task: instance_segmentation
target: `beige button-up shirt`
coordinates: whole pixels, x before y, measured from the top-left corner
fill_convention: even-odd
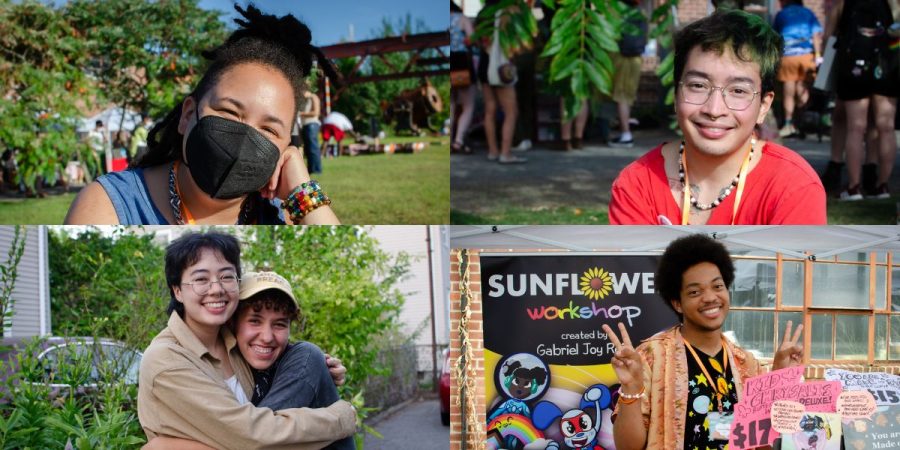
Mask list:
[[[356,415],[350,403],[341,400],[324,409],[296,408],[277,411],[248,404],[240,405],[227,385],[220,369],[222,362],[213,356],[177,314],[173,312],[165,329],[155,337],[144,353],[140,369],[138,400],[138,417],[148,439],[161,435],[195,440],[219,449],[319,449],[336,440],[352,435],[356,429]],[[222,327],[221,334],[225,342],[232,368],[249,399],[251,393],[252,376],[236,345],[236,340],[227,327]]]

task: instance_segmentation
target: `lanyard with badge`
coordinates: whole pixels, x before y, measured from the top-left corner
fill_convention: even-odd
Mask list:
[[[707,419],[709,422],[709,435],[711,440],[728,440],[731,427],[734,417],[732,412],[725,412],[723,406],[728,388],[728,383],[725,378],[728,367],[729,355],[724,336],[722,339],[722,347],[724,354],[724,366],[721,370],[721,375],[715,379],[711,377],[704,364],[688,341],[682,337],[683,341],[699,366],[715,394],[715,402],[717,406],[717,411],[708,412]]]
[[[755,139],[751,139],[751,143],[750,148],[742,163],[738,176],[738,183],[736,188],[731,225],[734,225],[736,218],[743,191],[745,187],[747,174],[749,170],[751,156],[753,153],[753,147]],[[682,225],[689,225],[691,205],[690,183],[689,182],[686,156],[686,152],[681,152],[681,164],[683,168],[684,175],[684,182],[682,208]]]

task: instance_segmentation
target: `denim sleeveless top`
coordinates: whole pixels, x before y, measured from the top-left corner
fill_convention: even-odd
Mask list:
[[[106,192],[115,210],[120,224],[125,225],[156,225],[169,224],[166,218],[155,205],[150,197],[149,191],[144,177],[142,168],[135,168],[122,171],[108,173],[96,179]],[[264,207],[259,208],[256,224],[284,224],[279,207],[275,204],[264,201]]]

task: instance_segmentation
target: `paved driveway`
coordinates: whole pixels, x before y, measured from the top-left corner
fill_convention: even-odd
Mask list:
[[[383,440],[367,434],[364,443],[364,450],[449,450],[449,427],[441,425],[440,416],[440,405],[438,399],[418,399],[393,412],[387,417],[378,419],[373,426],[377,431],[383,435]]]
[[[454,211],[477,214],[493,211],[498,204],[515,206],[532,210],[541,210],[563,205],[595,209],[609,204],[611,184],[622,168],[662,142],[680,139],[673,132],[663,129],[649,129],[634,132],[635,146],[631,149],[612,148],[586,142],[584,150],[566,152],[550,149],[545,145],[517,154],[529,158],[526,164],[504,165],[487,161],[485,148],[477,147],[473,155],[451,154],[451,207]],[[830,155],[829,136],[824,136],[820,144],[813,135],[804,140],[790,139],[782,143],[802,155],[819,174],[824,170]],[[895,197],[900,181],[900,158],[896,158],[891,182]]]

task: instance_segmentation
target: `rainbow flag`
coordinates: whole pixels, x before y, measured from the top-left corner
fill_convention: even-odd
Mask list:
[[[545,436],[540,430],[536,429],[530,420],[524,416],[517,414],[503,414],[498,416],[488,424],[487,430],[497,429],[504,438],[508,436],[515,436],[522,444],[527,444]]]
[[[900,50],[900,37],[896,39],[892,40],[889,45],[889,49],[893,51],[897,51]]]

